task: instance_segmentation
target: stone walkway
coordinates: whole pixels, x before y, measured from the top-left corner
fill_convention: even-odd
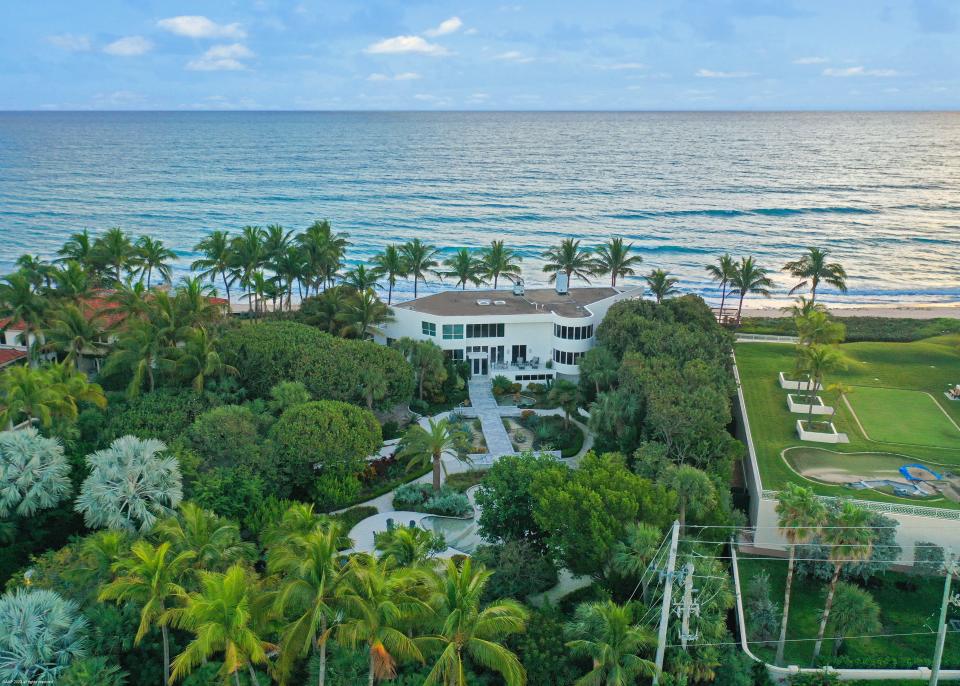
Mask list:
[[[497,403],[492,391],[492,386],[489,378],[482,377],[470,379],[468,387],[471,405],[462,409],[464,416],[474,416],[479,418],[487,447],[487,454],[471,456],[475,464],[493,463],[499,456],[516,453],[514,449],[502,421],[502,409]]]

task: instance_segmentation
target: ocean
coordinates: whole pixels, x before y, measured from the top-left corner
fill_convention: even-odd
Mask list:
[[[682,290],[719,295],[702,268],[723,252],[752,255],[773,271],[811,245],[828,248],[849,272],[849,294],[823,296],[838,303],[931,303],[960,301],[960,113],[601,113],[28,112],[0,112],[0,273],[7,273],[22,252],[51,257],[70,233],[88,227],[93,233],[115,226],[163,239],[178,254],[178,276],[195,256],[191,248],[210,230],[277,223],[296,231],[323,217],[350,236],[349,263],[363,262],[386,244],[418,237],[443,248],[478,247],[500,237],[522,253],[527,284],[545,283],[539,252],[569,235],[594,245],[615,234],[633,242],[644,260],[643,271],[662,266],[680,278]],[[780,298],[791,285],[788,275],[775,273]],[[413,287],[401,283],[401,297]]]

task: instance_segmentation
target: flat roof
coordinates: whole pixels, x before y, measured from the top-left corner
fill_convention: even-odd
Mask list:
[[[394,305],[396,307],[439,316],[483,316],[541,314],[552,312],[565,317],[586,317],[590,315],[583,307],[615,295],[621,292],[611,287],[570,288],[567,294],[560,295],[552,288],[526,289],[524,296],[515,296],[511,290],[449,290]],[[489,301],[481,306],[477,301]]]

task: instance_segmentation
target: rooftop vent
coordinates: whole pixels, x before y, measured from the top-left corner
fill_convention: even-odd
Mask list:
[[[479,299],[475,302],[480,306],[487,306],[491,305],[491,301],[488,299]]]
[[[494,302],[493,300],[493,305],[497,306],[501,306],[506,305],[506,301],[502,300],[495,300]]]

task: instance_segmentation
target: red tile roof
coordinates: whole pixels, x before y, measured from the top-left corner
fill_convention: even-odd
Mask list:
[[[0,348],[0,367],[3,367],[15,362],[26,358],[27,354],[25,351],[7,348]]]

